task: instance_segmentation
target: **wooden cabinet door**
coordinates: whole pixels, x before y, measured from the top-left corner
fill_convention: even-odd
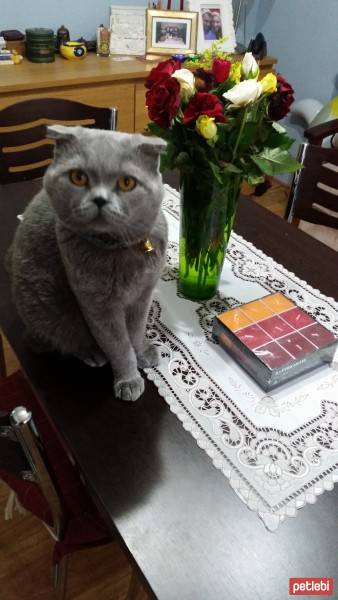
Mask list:
[[[136,83],[135,88],[135,132],[143,133],[146,127],[150,120],[148,116],[147,108],[145,103],[146,99],[145,98],[146,88],[144,87],[144,83]]]
[[[33,91],[27,91],[5,94],[0,94],[0,109],[18,102],[39,97],[45,97],[62,98],[74,100],[90,105],[109,108],[114,106],[118,108],[118,130],[132,133],[134,130],[134,111],[135,89],[134,83],[113,83],[111,84],[104,83],[100,84],[93,84],[74,86],[62,86],[54,88],[37,89]]]

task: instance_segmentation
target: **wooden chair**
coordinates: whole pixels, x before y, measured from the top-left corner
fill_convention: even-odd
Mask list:
[[[0,380],[0,478],[12,489],[6,509],[5,519],[11,518],[13,504],[32,513],[44,523],[54,540],[53,562],[54,572],[53,582],[59,600],[65,599],[69,554],[84,549],[111,543],[115,540],[88,494],[79,474],[71,461],[61,442],[55,429],[40,405],[21,371],[17,371],[10,376]],[[133,569],[125,600],[136,600],[143,587]],[[25,406],[20,405],[24,401]]]
[[[46,139],[46,124],[79,125],[101,129],[110,130],[116,129],[117,123],[117,109],[95,107],[69,100],[49,98],[39,98],[18,103],[5,108],[0,111],[0,184],[9,183],[42,177],[46,169],[53,159],[53,141]]]
[[[50,124],[79,125],[108,130],[115,130],[117,126],[117,108],[105,108],[90,106],[70,100],[49,98],[39,98],[31,100],[20,102],[0,110],[0,185],[41,178],[53,158],[54,141],[46,138],[46,125]],[[0,331],[0,376],[5,376],[6,372],[5,366],[3,345]]]
[[[58,437],[57,433],[39,405],[30,387],[21,372],[18,371],[10,376],[2,379],[0,385],[0,477],[12,490],[9,499],[16,502],[44,522],[55,542],[53,555],[54,573],[54,584],[60,599],[64,598],[66,586],[67,560],[69,553],[85,548],[109,543],[113,540],[96,508],[89,497],[79,475],[71,462]],[[11,516],[9,507],[7,518]],[[26,406],[17,404],[24,402]]]
[[[116,541],[89,496],[80,475],[63,446],[54,427],[45,413],[21,371],[16,371],[10,376],[0,379],[0,478],[12,489],[5,511],[5,518],[12,518],[13,507],[29,511],[44,523],[54,541],[53,562],[53,583],[59,600],[64,600],[66,593],[68,562],[69,554],[83,549],[98,546]],[[133,568],[125,600],[137,600],[141,594],[144,599],[143,588],[136,573]],[[23,400],[27,406],[19,405]]]
[[[301,220],[319,226],[324,226],[334,230],[338,230],[338,149],[331,147],[322,147],[323,140],[329,136],[333,137],[338,131],[338,119],[308,129],[303,133],[310,142],[301,144],[298,157],[303,166],[294,176],[285,217],[298,226]]]

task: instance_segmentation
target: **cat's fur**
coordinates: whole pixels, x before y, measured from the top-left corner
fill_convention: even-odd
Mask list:
[[[57,350],[63,354],[73,355],[92,365],[101,365],[108,360],[113,370],[115,396],[125,400],[135,400],[144,392],[144,383],[138,369],[155,365],[159,361],[156,347],[145,341],[145,329],[153,290],[164,265],[167,240],[167,227],[161,208],[163,187],[158,165],[159,157],[165,146],[163,140],[138,135],[73,127],[52,126],[47,132],[56,142],[55,156],[44,177],[43,188],[28,206],[18,227],[12,248],[11,261],[12,286],[15,303],[27,330],[28,337],[38,350]],[[89,177],[89,186],[82,188],[71,183],[69,174],[72,169],[82,169]],[[122,175],[135,177],[137,185],[131,192],[118,191],[117,179]],[[144,251],[143,243],[149,237],[155,251],[148,253]],[[99,197],[107,202],[101,209],[92,201]]]

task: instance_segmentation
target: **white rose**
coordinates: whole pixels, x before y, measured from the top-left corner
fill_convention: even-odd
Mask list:
[[[172,74],[172,77],[176,78],[180,85],[180,95],[183,101],[187,102],[195,93],[195,79],[193,74],[191,70],[185,69],[179,69]]]
[[[239,83],[232,88],[227,92],[223,94],[223,97],[230,101],[233,105],[239,107],[246,106],[253,103],[258,99],[262,92],[262,85],[255,80],[251,79]]]
[[[259,74],[259,67],[254,57],[251,52],[246,52],[242,62],[241,69],[242,74],[245,79],[257,79]]]

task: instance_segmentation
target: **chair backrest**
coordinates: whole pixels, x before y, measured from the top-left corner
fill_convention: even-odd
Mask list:
[[[332,139],[338,132],[338,119],[334,119],[309,128],[304,131],[304,137],[308,140],[310,144],[315,145],[321,146],[324,139],[330,137],[331,137],[331,142],[332,144]]]
[[[52,162],[54,141],[46,138],[46,125],[59,124],[72,126],[79,125],[108,130],[115,130],[117,125],[117,108],[104,108],[89,106],[75,101],[53,98],[39,98],[31,100],[23,101],[0,110],[0,183],[4,184],[42,177],[48,165]]]
[[[298,156],[298,160],[302,163],[303,167],[295,174],[292,185],[287,209],[286,216],[289,222],[303,220],[312,223],[338,229],[338,150],[334,148],[325,148],[315,144],[301,144]]]

